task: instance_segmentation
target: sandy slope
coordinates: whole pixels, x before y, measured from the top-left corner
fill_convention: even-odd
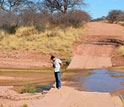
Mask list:
[[[87,24],[87,27],[82,36],[80,40],[80,45],[77,46],[76,44],[75,48],[72,50],[74,50],[74,54],[75,54],[72,60],[70,65],[69,65],[68,69],[90,69],[99,68],[110,67],[112,66],[112,62],[111,61],[112,55],[114,48],[114,46],[110,44],[105,45],[107,44],[102,45],[98,44],[93,44],[93,42],[97,43],[97,42],[110,39],[119,40],[123,41],[124,39],[124,27],[121,26],[116,24],[111,24],[95,22],[91,22]]]
[[[0,67],[2,67],[7,68],[5,67],[14,68],[27,68],[42,67],[48,67],[52,66],[50,64],[50,59],[49,61],[50,55],[45,55],[39,52],[33,51],[27,51],[20,49],[21,50],[17,50],[10,52],[6,52],[0,51]]]
[[[44,106],[45,107],[122,107],[122,104],[119,98],[120,97],[111,97],[109,93],[101,93],[93,92],[95,93],[89,92],[83,92],[75,90],[72,88],[67,87],[63,87],[63,88],[59,90],[53,89],[46,95],[47,96],[43,98],[42,103]]]
[[[82,44],[80,45],[79,45],[75,51],[75,54],[72,60],[70,65],[69,65],[68,69],[92,69],[99,68],[110,67],[112,66],[111,59],[112,50],[113,50],[111,46],[104,46],[106,45],[101,46],[97,45],[86,44]]]
[[[108,93],[89,92],[78,91],[73,89],[73,88],[63,86],[60,90],[58,90],[54,88],[49,91],[45,96],[46,97],[40,98],[34,98],[27,100],[17,100],[17,101],[5,99],[0,99],[0,104],[3,104],[4,107],[10,107],[8,106],[15,107],[22,107],[23,104],[27,104],[28,106],[29,107],[122,107],[122,105],[121,101],[119,97],[113,97]]]
[[[117,24],[111,24],[96,22],[91,22],[87,24],[87,28],[85,32],[83,34],[82,39],[85,35],[85,38],[94,39],[104,39],[102,38],[106,39],[104,38],[108,39],[111,38],[109,39],[113,38],[111,39],[117,39],[124,40],[124,27],[121,26]]]

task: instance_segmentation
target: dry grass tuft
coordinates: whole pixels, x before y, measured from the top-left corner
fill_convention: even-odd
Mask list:
[[[17,50],[22,48],[26,50],[34,50],[39,51],[45,54],[57,54],[61,55],[72,56],[73,54],[71,50],[71,48],[73,44],[82,34],[84,29],[83,28],[83,27],[78,28],[70,27],[63,28],[61,27],[56,27],[51,29],[47,29],[43,32],[39,33],[38,32],[34,27],[20,27],[16,32],[16,34],[12,35],[8,35],[4,36],[2,40],[0,42],[0,48],[6,50]]]
[[[119,54],[123,56],[124,54],[124,46],[120,46],[118,49]]]
[[[18,28],[15,35],[18,37],[30,36],[38,33],[38,32],[33,26],[31,27],[22,27]]]

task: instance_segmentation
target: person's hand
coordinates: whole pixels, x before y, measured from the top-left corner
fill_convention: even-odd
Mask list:
[[[53,63],[53,68],[55,68],[55,65]]]

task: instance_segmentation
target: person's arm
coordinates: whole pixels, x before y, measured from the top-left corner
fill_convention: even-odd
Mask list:
[[[63,66],[63,63],[61,61],[60,65]]]
[[[61,66],[63,66],[63,64],[61,60],[59,60],[60,67]]]
[[[53,68],[55,68],[55,65],[53,63]]]

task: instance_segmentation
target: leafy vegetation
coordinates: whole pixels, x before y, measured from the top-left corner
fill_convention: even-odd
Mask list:
[[[122,21],[124,21],[124,11],[118,10],[114,10],[110,11],[106,19],[111,23]]]
[[[28,107],[28,105],[26,104],[24,104],[23,107]]]
[[[30,84],[26,84],[28,85],[24,85],[24,87],[22,91],[22,93],[35,93],[36,92],[36,88],[32,85]]]

